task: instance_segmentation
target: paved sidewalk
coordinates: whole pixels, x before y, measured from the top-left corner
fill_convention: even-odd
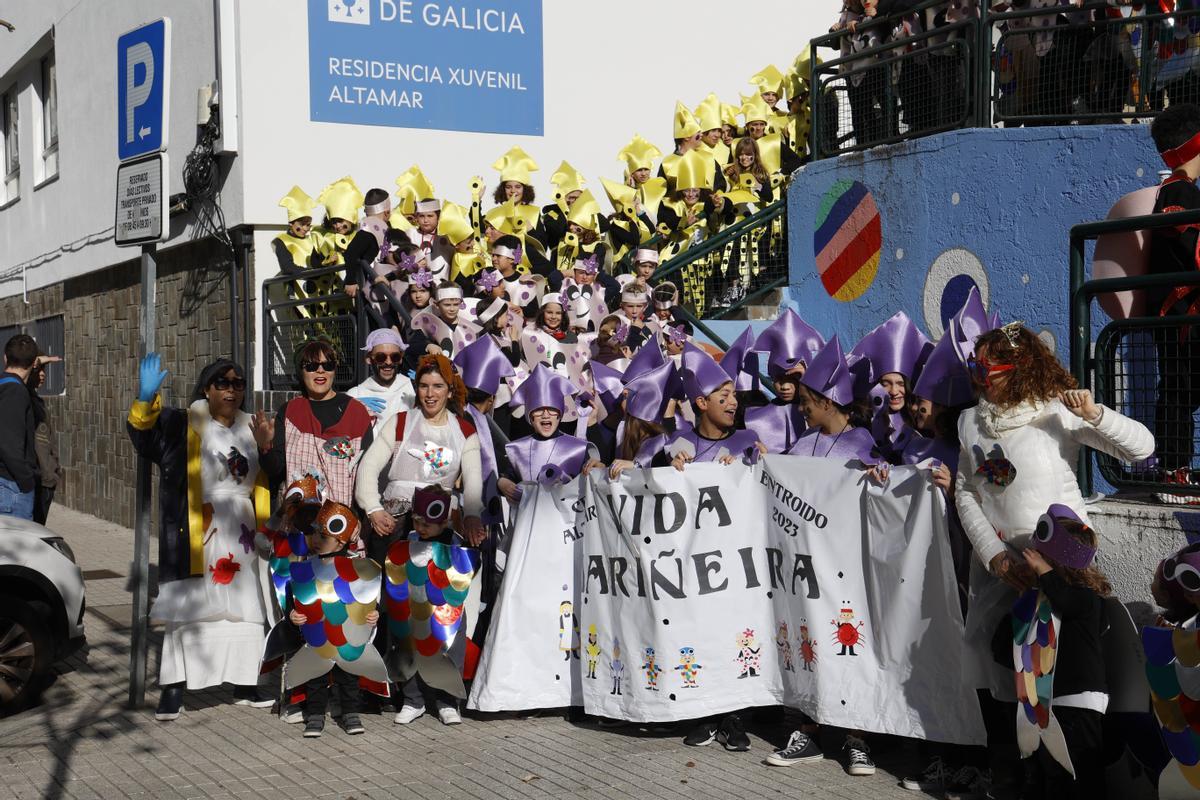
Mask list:
[[[349,738],[331,724],[319,740],[302,740],[300,725],[285,725],[269,711],[232,706],[230,688],[187,694],[184,714],[177,722],[159,723],[152,718],[158,687],[152,683],[145,708],[127,709],[130,597],[125,587],[132,550],[132,531],[56,506],[48,522],[71,543],[87,579],[89,650],[70,659],[39,707],[0,721],[0,798],[222,798],[245,796],[299,800],[312,797],[361,798],[583,798],[752,797],[909,798],[925,796],[900,789],[898,774],[914,765],[912,744],[883,739],[876,744],[881,768],[873,778],[850,778],[836,760],[785,769],[766,767],[761,759],[789,733],[792,723],[750,727],[753,747],[750,753],[728,753],[715,744],[705,748],[684,748],[679,737],[569,723],[561,717],[468,719],[464,725],[447,729],[430,716],[406,727],[392,725],[391,715],[363,715],[367,734]],[[151,638],[150,676],[157,676],[157,635]],[[832,738],[825,743],[831,750],[840,743]]]

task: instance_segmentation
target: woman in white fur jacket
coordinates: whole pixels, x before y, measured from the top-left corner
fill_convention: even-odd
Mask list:
[[[1154,437],[1144,425],[1094,402],[1090,391],[1081,389],[1038,337],[1017,322],[983,334],[976,340],[973,376],[980,392],[979,405],[962,413],[959,420],[959,436],[962,448],[958,469],[956,498],[959,515],[976,557],[972,562],[966,636],[978,657],[974,676],[980,688],[990,688],[997,699],[1015,700],[1011,665],[1006,670],[992,660],[990,645],[1000,624],[1020,592],[1034,585],[1034,576],[1022,557],[1039,518],[1052,503],[1068,505],[1087,524],[1087,512],[1074,473],[1082,445],[1126,461],[1147,459],[1155,450]]]

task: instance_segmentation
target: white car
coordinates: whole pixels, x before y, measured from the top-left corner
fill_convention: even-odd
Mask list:
[[[72,551],[63,538],[41,525],[9,515],[0,515],[0,715],[12,713],[25,707],[37,697],[53,664],[76,650],[84,641],[85,588],[83,578]]]

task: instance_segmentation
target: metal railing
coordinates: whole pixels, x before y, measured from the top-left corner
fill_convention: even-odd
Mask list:
[[[669,279],[676,283],[680,291],[680,305],[695,317],[703,319],[731,319],[745,307],[754,304],[788,283],[788,264],[785,197],[693,245],[661,265],[651,278],[652,285]],[[736,285],[736,292],[729,291]]]
[[[813,100],[810,151],[819,159],[959,128],[1004,125],[1053,125],[1145,121],[1173,102],[1200,102],[1200,51],[1195,34],[1200,25],[1200,9],[1120,17],[1108,3],[1092,1],[1077,9],[1061,6],[997,12],[980,3],[979,16],[921,30],[930,24],[946,0],[926,0],[902,15],[866,21],[852,32],[843,30],[811,40]],[[845,41],[853,51],[818,64],[819,48],[840,49]],[[904,35],[903,21],[917,21],[918,33]]]
[[[1156,454],[1145,462],[1127,463],[1097,452],[1095,463],[1104,479],[1115,488],[1155,492],[1180,498],[1200,495],[1200,484],[1179,481],[1179,467],[1191,468],[1200,452],[1200,443],[1193,423],[1197,393],[1189,391],[1193,382],[1200,393],[1200,326],[1200,316],[1139,316],[1111,321],[1092,339],[1092,303],[1099,296],[1119,292],[1152,290],[1180,286],[1200,286],[1200,271],[1156,274],[1087,280],[1087,242],[1104,235],[1200,223],[1200,210],[1085,223],[1072,227],[1070,238],[1070,369],[1081,387],[1094,390],[1097,401],[1147,425],[1155,433]],[[1081,488],[1087,496],[1093,490],[1092,460],[1085,452],[1078,467]],[[1152,314],[1158,309],[1146,308],[1145,314]]]
[[[330,339],[338,353],[339,364],[334,383],[336,388],[345,389],[363,380],[364,365],[356,353],[361,332],[365,335],[365,316],[363,304],[341,291],[325,294],[309,294],[303,286],[323,277],[338,276],[338,284],[345,267],[338,266],[304,271],[293,275],[282,275],[263,281],[261,293],[263,336],[263,362],[268,390],[295,390],[299,388],[295,372],[294,359],[295,351],[305,340],[324,336]]]

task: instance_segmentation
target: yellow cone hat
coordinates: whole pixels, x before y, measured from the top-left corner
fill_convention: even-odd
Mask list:
[[[655,160],[662,156],[661,150],[641,136],[636,134],[633,138],[622,150],[618,152],[617,157],[626,163],[627,170],[631,173],[639,169],[652,169]]]
[[[522,148],[515,146],[491,166],[500,172],[500,182],[516,181],[526,185],[532,185],[533,181],[531,173],[539,168],[536,162]]]
[[[743,104],[741,108],[741,113],[745,124],[756,121],[768,121],[774,114],[758,94],[752,96],[743,96]]]
[[[572,166],[564,159],[550,178],[550,182],[556,187],[554,198],[556,202],[565,213],[567,209],[566,196],[572,192],[583,190],[585,178]]]
[[[638,192],[633,188],[624,184],[601,178],[601,182],[605,192],[614,211],[619,214],[632,215],[634,211]]]
[[[303,217],[312,217],[312,212],[317,202],[297,185],[292,187],[291,191],[280,200],[278,205],[287,210],[287,219],[289,223]]]
[[[420,168],[415,164],[395,180],[397,187],[397,205],[401,210],[403,214],[410,215],[416,213],[416,202],[425,199],[431,199],[436,197],[434,188]]]
[[[334,218],[343,219],[356,224],[365,198],[351,177],[346,176],[324,188],[318,197],[318,202],[326,208],[326,218]]]
[[[467,209],[451,202],[445,202],[442,207],[438,225],[438,234],[445,237],[453,246],[461,242],[474,236],[474,229],[469,218]]]
[[[707,131],[722,127],[721,102],[715,94],[710,93],[694,111],[700,131]]]
[[[729,104],[721,103],[720,111],[722,124],[731,126],[736,131],[739,127],[739,122],[738,118],[740,111],[739,107]]]
[[[599,204],[589,190],[584,190],[571,207],[567,218],[569,222],[573,222],[583,228],[595,232],[599,232],[599,222],[598,218],[601,210]]]
[[[680,102],[677,101],[673,123],[673,137],[676,139],[687,139],[692,137],[701,131],[698,123],[690,110]]]
[[[772,92],[778,95],[782,93],[784,78],[784,74],[774,65],[772,64],[765,67],[751,77],[749,82],[755,85],[758,89],[759,93]]]
[[[676,161],[675,178],[675,188],[680,191],[688,189],[711,189],[714,183],[716,163],[712,156],[697,150],[691,150]]]

